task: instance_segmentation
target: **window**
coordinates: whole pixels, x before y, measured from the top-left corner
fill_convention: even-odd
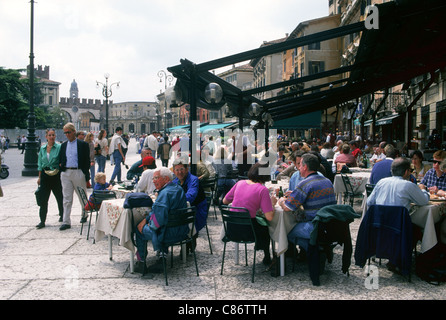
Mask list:
[[[325,70],[325,65],[324,61],[309,61],[309,70],[308,75],[311,75],[326,71]]]
[[[308,50],[320,50],[320,42],[316,42],[316,43],[309,44],[308,46]]]

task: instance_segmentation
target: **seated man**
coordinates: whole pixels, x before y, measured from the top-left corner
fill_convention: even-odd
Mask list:
[[[308,250],[310,235],[314,227],[312,221],[319,209],[325,206],[337,204],[332,182],[328,179],[322,176],[318,175],[317,171],[320,165],[317,156],[310,154],[303,154],[300,166],[300,173],[305,179],[299,183],[288,197],[283,197],[279,199],[278,203],[284,211],[294,211],[303,209],[304,216],[302,221],[296,224],[292,230],[288,234],[288,240],[293,243],[297,244],[301,249]]]
[[[377,184],[381,178],[392,177],[391,168],[392,163],[398,152],[397,151],[391,144],[387,144],[384,149],[384,153],[387,157],[385,159],[379,162],[378,162],[373,166],[370,178],[370,183],[373,184]]]
[[[141,159],[134,163],[128,171],[126,176],[127,180],[131,180],[135,178],[136,177],[140,177],[143,171],[142,162],[143,159],[148,156],[152,157],[152,159],[154,159],[152,156],[152,152],[150,148],[146,147],[144,148],[143,148],[140,155],[141,155]],[[156,169],[156,164],[154,160],[153,162],[149,167],[149,169]]]
[[[384,205],[403,206],[410,210],[411,204],[412,203],[419,205],[427,205],[429,202],[429,193],[425,190],[420,190],[417,185],[408,180],[411,174],[411,161],[405,158],[399,157],[392,161],[391,166],[392,177],[387,177],[379,180],[367,200],[367,206],[376,205]]]
[[[153,193],[156,189],[155,185],[153,181],[153,176],[155,169],[150,169],[155,161],[153,157],[149,156],[147,156],[142,160],[142,164],[139,166],[143,168],[143,171],[138,182],[136,189],[137,192],[143,192],[149,194]]]
[[[168,248],[161,248],[160,242],[180,241],[189,231],[189,227],[166,228],[168,213],[174,210],[187,207],[186,197],[182,188],[176,184],[172,183],[173,175],[171,171],[165,167],[155,169],[153,179],[155,186],[158,191],[158,196],[153,205],[149,216],[141,221],[137,227],[136,236],[136,240],[138,260],[142,262],[144,269],[152,273],[163,273],[163,260],[167,254]],[[146,268],[147,244],[148,239],[152,241],[153,249],[160,252],[160,259],[154,264]]]
[[[179,158],[174,161],[173,166],[173,171],[176,177],[173,181],[173,183],[179,184],[184,191],[185,192],[187,201],[189,202],[191,206],[195,206],[197,210],[196,215],[196,220],[195,224],[197,233],[206,225],[207,215],[207,203],[204,191],[202,187],[200,186],[198,177],[191,174],[188,170],[188,164],[184,158]]]
[[[433,168],[428,171],[423,178],[419,186],[422,189],[428,189],[431,193],[436,194],[439,196],[445,196],[446,192],[446,174],[441,168],[441,163],[446,157],[446,151],[438,150],[433,155]]]
[[[356,158],[352,155],[350,151],[351,151],[350,146],[347,144],[343,144],[341,148],[341,153],[334,159],[334,163],[337,165],[338,163],[342,163],[347,165],[349,167],[357,167],[357,165]]]

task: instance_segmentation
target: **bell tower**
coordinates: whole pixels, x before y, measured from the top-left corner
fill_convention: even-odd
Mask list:
[[[71,83],[70,92],[70,98],[75,99],[77,99],[79,96],[79,92],[77,84],[75,80],[73,78],[73,82]]]

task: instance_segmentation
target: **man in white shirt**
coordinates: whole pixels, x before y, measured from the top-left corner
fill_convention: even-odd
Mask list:
[[[117,127],[114,135],[112,138],[110,145],[109,152],[113,157],[115,164],[114,170],[110,180],[110,184],[114,184],[114,180],[117,176],[118,183],[121,183],[121,161],[124,165],[125,161],[125,156],[122,148],[128,148],[121,136],[122,134],[122,127]]]
[[[426,190],[422,190],[414,183],[408,180],[411,173],[411,161],[405,158],[400,157],[393,160],[391,167],[392,177],[383,178],[379,180],[370,196],[367,200],[367,206],[376,205],[403,206],[410,210],[411,202],[421,206],[429,204],[429,194]]]
[[[158,148],[158,144],[157,133],[156,131],[153,131],[152,134],[148,135],[145,140],[144,142],[144,146],[147,147],[149,147],[152,151],[152,155],[155,159],[156,157],[156,152]]]
[[[138,193],[139,192],[143,192],[149,194],[153,193],[156,188],[154,183],[153,182],[153,174],[155,170],[156,169],[149,169],[153,164],[155,160],[152,156],[147,156],[142,160],[142,164],[139,166],[143,168],[144,171],[141,175],[141,176],[136,189]]]

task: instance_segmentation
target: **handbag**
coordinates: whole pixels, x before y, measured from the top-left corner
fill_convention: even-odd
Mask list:
[[[44,170],[45,174],[47,174],[49,176],[53,176],[58,174],[59,173],[59,169],[55,169],[53,170]]]
[[[129,209],[127,208],[146,207],[152,207],[153,203],[153,202],[149,195],[145,193],[141,192],[136,192],[132,193],[127,194],[124,202],[123,207]]]
[[[36,201],[38,206],[41,206],[42,204],[42,198],[43,192],[40,186],[39,186],[35,192]]]

